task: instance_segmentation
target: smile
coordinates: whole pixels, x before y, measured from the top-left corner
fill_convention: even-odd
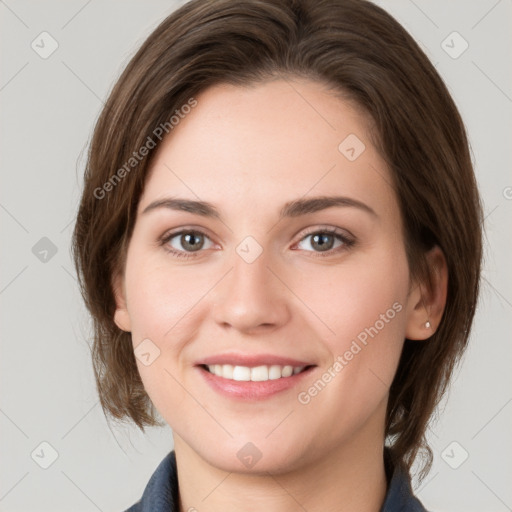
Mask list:
[[[205,382],[213,390],[223,396],[231,399],[246,400],[250,401],[268,399],[298,386],[303,379],[315,369],[316,365],[299,366],[283,365],[263,365],[251,367],[223,364],[208,365],[203,364],[196,366]]]
[[[252,381],[259,382],[278,379],[285,378],[298,374],[304,370],[307,366],[300,366],[294,367],[290,365],[263,365],[254,367],[240,366],[236,366],[228,364],[217,364],[213,365],[204,365],[209,372],[219,377],[235,381]]]

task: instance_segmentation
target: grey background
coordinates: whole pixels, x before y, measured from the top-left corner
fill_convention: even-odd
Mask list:
[[[80,297],[68,246],[80,193],[87,144],[103,102],[114,81],[135,50],[163,18],[182,2],[90,0],[53,1],[0,0],[1,31],[0,120],[2,185],[0,191],[2,258],[0,273],[1,328],[0,394],[0,511],[121,511],[139,499],[152,472],[172,446],[170,427],[149,429],[144,436],[135,426],[109,428],[101,410],[95,388],[88,345],[90,323]],[[431,473],[416,491],[426,507],[438,512],[512,511],[511,468],[512,424],[511,347],[510,340],[512,301],[510,255],[512,247],[510,226],[512,203],[511,149],[512,71],[510,64],[512,0],[453,1],[388,0],[376,2],[394,15],[424,48],[450,89],[468,127],[476,171],[485,205],[486,251],[481,298],[470,347],[429,437],[436,456]],[[51,41],[38,36],[45,30],[59,43],[56,51],[45,60],[30,46],[34,42],[48,51]],[[447,54],[461,51],[464,42],[451,34],[457,30],[470,47],[456,59]],[[59,455],[47,469],[40,466],[52,463],[52,449]]]

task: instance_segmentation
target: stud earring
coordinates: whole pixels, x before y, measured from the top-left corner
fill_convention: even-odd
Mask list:
[[[431,328],[431,324],[428,320],[425,324],[425,328],[429,329]]]

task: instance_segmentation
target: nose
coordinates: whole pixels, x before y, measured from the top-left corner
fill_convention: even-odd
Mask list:
[[[290,314],[289,304],[287,302],[292,294],[283,283],[283,276],[280,276],[279,268],[272,264],[265,251],[253,262],[249,263],[236,253],[230,261],[231,265],[231,270],[219,284],[213,289],[213,316],[215,321],[224,328],[229,327],[245,333],[258,332],[262,330],[273,330],[279,328],[288,321]]]

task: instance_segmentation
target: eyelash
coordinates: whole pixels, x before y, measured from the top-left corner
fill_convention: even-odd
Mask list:
[[[333,228],[321,228],[304,234],[304,236],[296,243],[299,243],[309,236],[320,234],[329,234],[334,236],[344,244],[336,249],[330,249],[324,252],[308,251],[306,252],[314,252],[316,257],[328,257],[338,253],[344,250],[348,250],[354,246],[356,242],[354,238],[349,237],[338,230]],[[164,234],[159,240],[159,245],[163,246],[164,250],[176,257],[188,259],[197,257],[194,252],[178,251],[169,247],[167,244],[174,238],[183,234],[196,234],[209,238],[206,234],[199,230],[191,229],[182,229],[182,230],[168,234]],[[198,253],[203,252],[200,249]]]

